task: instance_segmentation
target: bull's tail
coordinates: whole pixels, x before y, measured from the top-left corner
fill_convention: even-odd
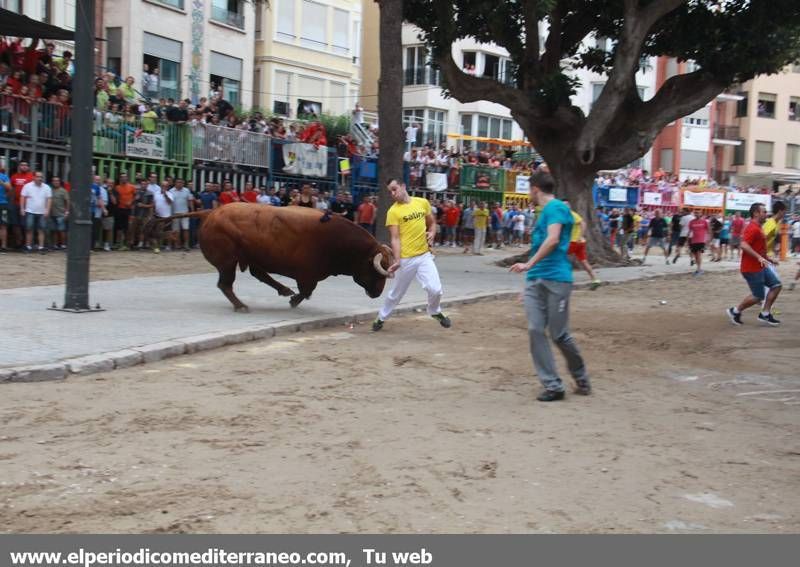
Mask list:
[[[175,214],[169,217],[159,218],[152,216],[145,224],[143,228],[143,235],[144,239],[150,239],[160,237],[166,227],[170,225],[173,220],[183,218],[204,218],[214,209],[206,209],[199,211]]]

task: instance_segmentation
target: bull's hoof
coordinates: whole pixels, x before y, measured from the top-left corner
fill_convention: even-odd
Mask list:
[[[234,308],[235,312],[245,313],[249,313],[249,307],[245,305],[242,305]]]
[[[298,294],[296,294],[291,297],[290,302],[290,306],[293,308],[297,307],[302,301],[304,299],[302,295]]]
[[[295,292],[289,288],[284,288],[278,292],[280,296],[294,296]]]

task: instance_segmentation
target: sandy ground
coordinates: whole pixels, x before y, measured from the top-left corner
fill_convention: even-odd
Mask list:
[[[800,291],[785,293],[780,303],[784,325],[777,329],[759,327],[749,312],[744,328],[732,328],[722,310],[746,291],[738,274],[714,274],[695,281],[689,277],[619,285],[574,293],[572,326],[593,375],[595,394],[549,405],[534,401],[538,387],[528,352],[525,316],[517,301],[481,302],[450,311],[455,327],[446,331],[422,314],[394,318],[377,334],[364,324],[276,338],[59,383],[3,384],[0,399],[0,532],[800,532],[800,317]],[[125,277],[122,254],[93,255],[94,276]],[[162,276],[166,265],[186,262],[184,269],[208,269],[199,254],[152,257],[151,266]],[[57,266],[36,272],[22,266],[15,283],[58,283]]]

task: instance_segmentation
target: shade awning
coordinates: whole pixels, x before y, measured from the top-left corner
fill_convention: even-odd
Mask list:
[[[446,137],[464,141],[475,141],[504,146],[533,146],[530,142],[523,140],[510,140],[495,138],[474,136],[454,133],[448,133]]]
[[[26,16],[4,9],[0,8],[0,35],[12,37],[18,37],[74,41],[74,32],[52,25],[37,21]]]

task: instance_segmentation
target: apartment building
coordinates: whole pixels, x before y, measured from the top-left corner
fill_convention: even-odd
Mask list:
[[[233,104],[248,108],[252,105],[255,22],[255,9],[253,3],[245,0],[102,0],[103,27],[101,32],[107,40],[102,47],[104,67],[122,76],[133,76],[136,81],[135,86],[143,92],[142,77],[145,72],[158,75],[158,97],[190,98],[194,102],[214,91],[220,91],[224,98]]]
[[[272,0],[258,11],[255,33],[255,61],[254,78],[255,90],[253,104],[268,112],[292,118],[313,113],[338,115],[349,113],[359,100],[361,87],[362,2],[358,0]],[[376,90],[372,96],[377,101]]]

